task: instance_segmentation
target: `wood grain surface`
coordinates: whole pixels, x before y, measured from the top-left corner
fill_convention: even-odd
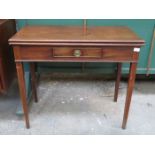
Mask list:
[[[84,43],[117,43],[121,44],[126,43],[137,43],[138,45],[142,45],[144,44],[144,40],[138,37],[132,30],[127,27],[122,26],[108,27],[87,27],[87,33],[84,33],[83,28],[79,26],[30,26],[26,26],[10,39],[9,40],[10,44],[22,44],[37,43],[41,43],[42,45],[45,43],[60,43],[58,42],[64,43],[68,42],[73,43],[83,42]]]

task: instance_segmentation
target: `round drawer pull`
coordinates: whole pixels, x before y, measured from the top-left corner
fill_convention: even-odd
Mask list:
[[[76,57],[80,57],[81,55],[81,51],[79,49],[75,49],[77,50],[74,50],[74,56]]]

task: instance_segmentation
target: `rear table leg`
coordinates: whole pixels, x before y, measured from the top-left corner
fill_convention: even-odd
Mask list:
[[[30,64],[30,69],[31,79],[32,91],[35,102],[38,102],[37,89],[37,82],[35,72],[35,64],[36,63],[32,62]]]
[[[122,63],[118,63],[117,66],[117,78],[115,84],[115,89],[114,98],[114,102],[117,102],[118,94],[120,82],[121,77],[121,73]]]

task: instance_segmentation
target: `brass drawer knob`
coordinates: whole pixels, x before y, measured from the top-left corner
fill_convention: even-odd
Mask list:
[[[77,50],[74,50],[74,56],[76,57],[80,57],[81,55],[81,51],[79,49],[75,49]]]

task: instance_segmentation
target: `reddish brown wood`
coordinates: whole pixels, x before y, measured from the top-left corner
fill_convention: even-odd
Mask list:
[[[130,75],[129,79],[124,116],[122,128],[125,128],[127,120],[131,97],[134,84],[136,69],[136,64],[138,61],[138,53],[134,52],[134,47],[139,48],[144,44],[144,40],[140,39],[136,34],[126,27],[88,27],[86,35],[85,33],[84,35],[82,27],[71,27],[55,26],[57,27],[49,26],[29,26],[24,28],[20,31],[13,37],[9,41],[10,44],[13,45],[14,49],[15,60],[19,67],[17,67],[22,101],[25,112],[25,117],[27,126],[29,125],[27,113],[27,108],[26,100],[25,89],[22,83],[24,82],[23,77],[23,70],[20,62],[115,62],[119,63],[117,75],[117,79],[115,89],[115,100],[117,100],[120,79],[121,69],[121,63],[126,62],[131,63],[130,71]],[[31,70],[33,77],[32,84],[34,80],[35,82],[34,66],[32,66]],[[80,50],[81,55],[75,55],[74,51]],[[36,94],[36,84],[33,87],[34,94]]]
[[[104,43],[97,42],[93,43],[95,42],[10,42],[10,45],[27,45],[25,46],[30,45],[47,46],[70,46],[75,47],[73,46],[78,47],[76,46],[80,47],[78,46],[83,47],[94,47],[98,46],[96,47],[110,46],[108,47],[112,46],[110,47],[116,46],[114,47],[119,46],[119,47],[121,46],[132,47],[141,46],[145,44],[143,43],[138,43],[132,42],[134,43],[130,42],[132,43],[128,42],[130,43],[126,42],[108,42],[110,43],[106,42],[108,43],[104,42],[106,43],[102,42]]]
[[[126,99],[125,103],[124,114],[123,118],[122,127],[124,130],[126,127],[127,122],[128,118],[129,110],[130,107],[132,94],[135,82],[136,72],[137,63],[131,63],[130,66],[130,70],[128,84]]]
[[[137,59],[133,59],[133,47],[104,47],[100,48],[94,47],[61,47],[41,46],[19,46],[21,51],[20,54],[16,53],[15,54],[15,60],[18,61],[34,61],[38,62],[40,61],[55,62],[59,61],[60,62],[70,61],[75,62],[95,62],[93,61],[102,62],[128,62],[137,61]],[[81,51],[81,55],[78,57],[77,58],[74,54],[75,50],[79,50]]]
[[[117,66],[117,76],[115,84],[115,88],[114,101],[117,102],[118,94],[120,82],[121,77],[121,73],[122,63],[118,63]]]
[[[22,29],[14,36],[9,40],[10,44],[25,44],[29,45],[32,43],[38,45],[42,45],[47,43],[51,44],[52,43],[58,43],[60,47],[61,46],[65,43],[94,43],[96,44],[101,43],[105,45],[103,46],[109,45],[110,42],[113,46],[115,44],[119,44],[123,46],[126,43],[131,44],[129,45],[136,44],[144,45],[144,40],[138,37],[132,30],[127,27],[123,26],[103,26],[87,27],[87,32],[85,35],[83,32],[83,27],[79,26],[27,26]]]
[[[11,48],[8,43],[8,39],[15,34],[16,30],[15,20],[12,20],[0,19],[0,92],[3,93],[7,93],[7,91],[13,80],[15,75],[15,65],[14,60],[13,53],[11,49]]]
[[[53,56],[56,57],[76,57],[75,54],[76,50],[79,50],[81,54],[80,55],[79,57],[82,58],[87,58],[92,57],[97,58],[101,58],[102,54],[101,55],[102,51],[102,48],[83,48],[77,47],[71,48],[73,47],[68,47],[66,48],[62,47],[58,48],[60,47],[57,48],[53,48]]]
[[[32,91],[35,102],[38,102],[37,91],[37,82],[36,77],[35,73],[36,75],[35,70],[35,63],[31,62],[30,65],[30,69],[31,79]]]
[[[26,128],[30,128],[29,121],[28,113],[28,109],[26,97],[26,88],[25,83],[24,72],[22,62],[16,62],[16,66],[18,79],[20,94],[22,102],[23,108],[25,119],[26,124]]]

